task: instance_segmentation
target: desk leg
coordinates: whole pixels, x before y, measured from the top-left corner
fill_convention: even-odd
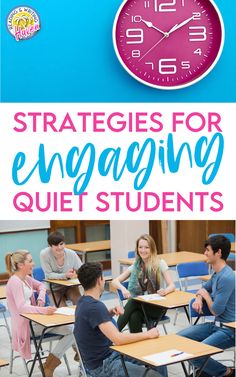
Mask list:
[[[207,363],[209,359],[209,355],[202,365],[198,370],[195,376],[196,377],[200,377],[201,375],[201,373],[203,369]],[[181,363],[185,376],[188,377],[189,375],[187,371],[186,367],[183,361]]]
[[[29,374],[29,377],[31,377],[33,373],[34,367],[37,359],[38,359],[40,366],[43,377],[45,377],[45,373],[44,373],[42,361],[40,355],[40,351],[41,345],[46,329],[47,328],[43,329],[43,330],[38,343],[37,343],[35,335],[32,324],[31,320],[30,323],[30,327],[33,340],[35,348],[36,353],[35,354]]]
[[[129,377],[129,375],[125,364],[124,357],[123,355],[120,355],[123,369],[126,377]]]
[[[186,306],[184,306],[184,308],[189,324],[190,322],[190,318],[188,310]]]
[[[53,283],[49,283],[50,289],[53,299],[54,302],[56,307],[59,307],[62,299],[67,289],[67,287],[63,287],[61,295],[57,303],[56,298],[52,287]]]
[[[141,303],[141,307],[144,315],[144,319],[147,327],[147,330],[151,329],[150,325],[149,324],[148,318],[144,307],[143,303]]]

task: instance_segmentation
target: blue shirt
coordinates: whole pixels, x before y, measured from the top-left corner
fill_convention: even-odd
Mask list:
[[[227,265],[221,270],[222,271],[213,274],[211,279],[202,286],[210,293],[213,302],[212,309],[216,314],[216,320],[222,322],[231,322],[235,321],[235,274],[233,270]]]
[[[88,370],[92,370],[97,368],[102,365],[104,359],[105,359],[113,352],[110,348],[112,343],[100,330],[98,326],[103,323],[111,321],[111,317],[109,312],[105,305],[100,301],[97,300],[90,296],[82,296],[78,301],[75,313],[75,318],[74,335],[80,351],[83,362]]]

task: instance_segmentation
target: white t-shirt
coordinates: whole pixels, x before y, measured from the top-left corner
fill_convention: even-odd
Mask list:
[[[31,287],[27,284],[28,283],[24,281],[23,283],[23,287],[25,302],[27,305],[31,305],[31,300],[30,300],[33,293],[33,291]]]
[[[160,273],[161,271],[160,278],[160,288],[166,288],[167,285],[163,275],[163,273],[169,269],[169,268],[165,260],[161,259],[160,260]],[[132,265],[128,267],[128,269],[130,272],[131,273],[133,269],[133,266],[135,265]]]

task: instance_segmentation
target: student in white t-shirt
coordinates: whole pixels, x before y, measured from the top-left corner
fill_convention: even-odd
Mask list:
[[[144,314],[140,303],[131,298],[140,295],[157,293],[164,296],[176,289],[172,279],[166,262],[158,257],[155,241],[150,235],[146,234],[139,237],[136,242],[136,258],[134,264],[112,281],[112,285],[116,288],[121,290],[125,298],[129,299],[125,306],[123,315],[119,316],[117,323],[120,331],[129,323],[130,332],[134,333],[142,331],[142,326],[144,322]],[[151,323],[153,319],[157,322],[165,315],[166,310],[151,304],[145,303],[145,311],[150,322]],[[128,290],[121,283],[129,278]]]

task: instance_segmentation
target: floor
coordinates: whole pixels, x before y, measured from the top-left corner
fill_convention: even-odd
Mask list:
[[[175,333],[186,327],[188,325],[185,313],[181,311],[178,315],[177,322],[175,326],[173,325],[175,313],[175,310],[169,310],[168,315],[171,319],[170,323],[166,325],[168,333]],[[13,373],[14,374],[10,375],[8,366],[0,368],[0,377],[18,376],[25,377],[27,376],[24,365],[21,358],[17,358],[14,362]],[[6,329],[4,327],[0,327],[0,335],[1,339],[0,344],[0,359],[9,360],[10,351],[11,347]],[[119,304],[118,299],[116,295],[107,291],[105,291],[102,297],[103,302],[109,307]],[[67,353],[68,358],[72,373],[72,376],[77,376],[78,372],[78,364],[73,360],[74,352],[71,348]],[[177,376],[181,377],[184,376],[182,369],[180,364],[176,364],[168,367],[168,371],[169,377],[173,377]],[[55,374],[54,372],[55,377],[61,377],[68,376],[68,373],[64,363],[64,361],[56,370]],[[217,356],[217,359],[232,359],[233,355],[233,352],[228,351],[223,354]],[[33,374],[34,377],[40,377],[41,374],[37,366],[36,367]],[[162,326],[158,326],[161,334],[164,334]],[[2,315],[0,315],[0,325],[3,325]],[[197,288],[200,282],[195,282],[196,284],[193,288]],[[1,302],[6,305],[6,303],[3,299]],[[175,278],[175,274],[173,271],[173,278]],[[8,319],[9,324],[10,322],[9,317]],[[230,364],[232,365],[232,361]]]

